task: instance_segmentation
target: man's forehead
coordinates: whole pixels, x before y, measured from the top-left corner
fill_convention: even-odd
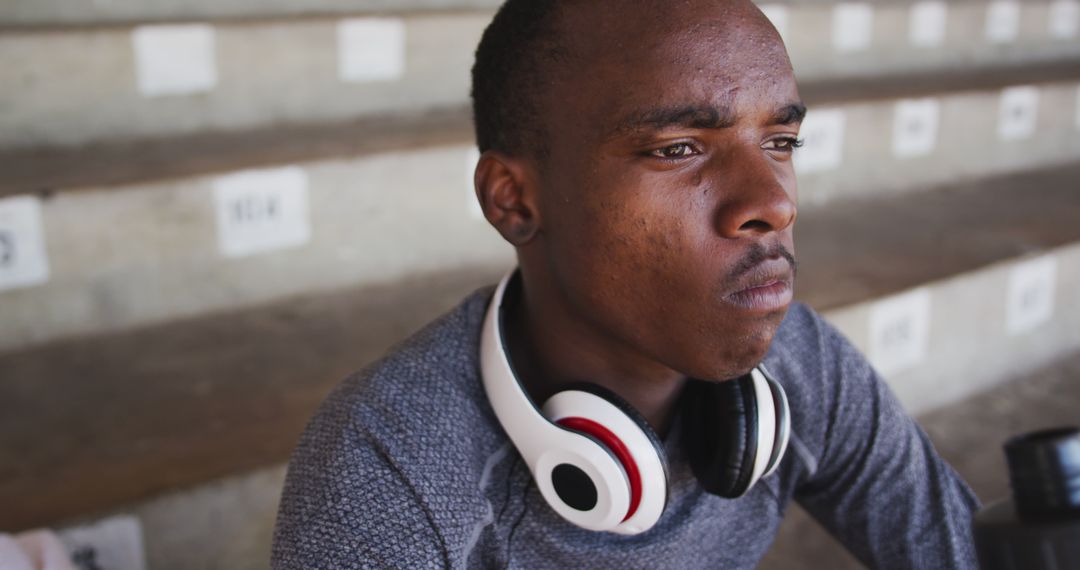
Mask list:
[[[606,9],[596,11],[596,2],[578,12],[569,9],[564,13],[563,44],[569,57],[563,70],[575,79],[573,89],[582,88],[582,83],[603,83],[610,85],[629,83],[631,87],[650,90],[697,89],[696,96],[708,95],[716,104],[736,105],[735,101],[724,102],[716,99],[726,96],[735,97],[735,91],[748,87],[748,80],[758,83],[777,79],[784,80],[791,70],[784,45],[768,20],[751,2],[705,2],[693,0],[687,2],[667,3],[671,8],[659,10],[642,10],[643,6],[653,6],[653,2],[636,2],[620,3],[619,10]],[[697,86],[686,84],[687,79],[695,81]],[[594,85],[598,89],[605,89],[606,85]]]
[[[571,130],[580,136],[610,138],[634,129],[681,123],[690,127],[721,128],[749,115],[756,121],[771,120],[772,115],[793,115],[790,108],[802,106],[783,44],[769,22],[751,2],[707,2],[692,0],[684,3],[632,2],[620,3],[619,10],[613,10],[607,2],[568,3],[562,14],[562,44],[569,57],[553,63],[558,70],[544,91],[546,111],[554,131]]]
[[[738,72],[717,74],[704,73],[694,66],[673,66],[662,70],[649,70],[640,68],[621,77],[596,76],[593,104],[580,110],[588,112],[588,120],[608,136],[615,136],[636,130],[655,130],[670,127],[681,127],[695,129],[719,129],[731,127],[745,120],[770,125],[800,123],[806,112],[789,66],[746,66]]]
[[[750,0],[683,0],[679,2],[652,0],[617,2],[617,7],[611,2],[567,2],[560,7],[557,25],[569,43],[597,47],[605,46],[622,52],[628,49],[641,48],[647,51],[656,48],[661,44],[700,44],[704,42],[715,44],[730,40],[735,47],[744,47],[748,50],[760,51],[765,45],[742,45],[737,41],[738,37],[767,35],[773,30],[770,22]]]

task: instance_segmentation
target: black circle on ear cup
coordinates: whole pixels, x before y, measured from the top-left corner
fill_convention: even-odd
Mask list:
[[[758,405],[752,378],[748,374],[738,379],[722,382],[688,381],[680,398],[681,428],[681,442],[695,476],[707,492],[727,498],[737,498],[747,491],[751,483],[758,444]]]
[[[573,465],[565,463],[556,466],[551,473],[553,486],[560,499],[567,505],[579,511],[590,511],[596,506],[598,499],[598,494],[595,484],[583,470]]]

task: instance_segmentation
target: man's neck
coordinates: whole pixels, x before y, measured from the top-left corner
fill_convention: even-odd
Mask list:
[[[670,427],[676,402],[686,379],[684,375],[632,351],[624,343],[597,333],[593,327],[569,314],[566,306],[556,293],[532,282],[527,289],[523,279],[518,279],[518,286],[508,288],[506,302],[509,357],[522,384],[534,402],[540,405],[555,393],[576,382],[588,382],[602,386],[616,393],[642,414],[657,433],[663,436]]]

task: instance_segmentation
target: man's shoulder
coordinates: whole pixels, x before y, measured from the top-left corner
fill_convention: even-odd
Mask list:
[[[815,398],[820,399],[829,395],[821,391],[830,392],[836,390],[838,381],[848,383],[856,379],[875,381],[879,380],[864,354],[856,347],[837,329],[811,308],[800,303],[793,303],[775,337],[765,362],[771,371],[784,370],[788,380],[785,384],[795,390],[811,390]]]
[[[866,359],[862,352],[840,331],[815,310],[801,303],[793,303],[777,332],[767,358],[799,361],[804,364],[815,364],[821,366],[835,365],[840,366],[853,363],[866,366]]]
[[[803,436],[813,439],[814,435],[831,422],[838,410],[849,402],[870,397],[872,393],[882,389],[878,376],[873,372],[867,359],[847,338],[817,312],[803,304],[795,303],[791,307],[776,336],[764,363],[784,387]],[[824,432],[815,435],[823,437]]]
[[[472,429],[477,422],[485,417],[486,398],[480,380],[478,360],[478,346],[482,321],[492,289],[484,288],[468,296],[458,305],[388,351],[382,358],[347,378],[328,397],[322,408],[344,412],[351,425],[365,432],[365,437],[377,440],[399,452],[406,452],[424,434],[448,436]]]
[[[840,357],[846,357],[854,349],[844,337],[818,313],[811,308],[801,303],[792,303],[775,336],[766,359],[766,364],[777,366],[781,361],[787,367],[796,367],[802,369],[819,369],[828,365],[830,360]]]
[[[399,407],[412,403],[425,402],[437,403],[465,395],[472,395],[478,387],[478,346],[482,322],[491,292],[491,288],[483,288],[471,294],[455,307],[391,348],[383,357],[349,377],[336,389],[331,398],[347,399],[354,403],[377,403],[382,406]]]
[[[485,459],[502,445],[502,436],[484,395],[477,365],[477,345],[490,288],[470,295],[462,303],[389,351],[383,358],[344,380],[326,398],[309,423],[291,459],[275,532],[274,566],[347,565],[366,557],[401,556],[418,566],[437,565],[448,560],[456,546],[486,512],[478,484]]]
[[[293,458],[293,463],[352,463],[349,459],[364,448],[379,456],[403,478],[415,484],[435,484],[448,477],[471,478],[473,468],[503,443],[504,438],[486,398],[480,378],[478,359],[479,337],[490,289],[482,289],[469,296],[459,305],[389,351],[383,358],[349,377],[337,386],[324,401],[311,420]]]

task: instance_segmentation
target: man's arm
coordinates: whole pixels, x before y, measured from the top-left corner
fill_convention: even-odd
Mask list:
[[[831,393],[821,401],[830,403],[816,472],[796,489],[796,500],[864,563],[874,568],[976,568],[970,528],[972,513],[979,507],[977,498],[949,465],[942,460],[921,428],[911,419],[865,358],[829,325],[821,321],[822,343],[834,360],[821,368],[827,375],[823,387]]]
[[[432,568],[447,566],[446,550],[427,509],[412,486],[381,447],[359,427],[344,417],[341,407],[328,402],[309,426],[290,463],[274,535],[271,565],[273,569]]]

